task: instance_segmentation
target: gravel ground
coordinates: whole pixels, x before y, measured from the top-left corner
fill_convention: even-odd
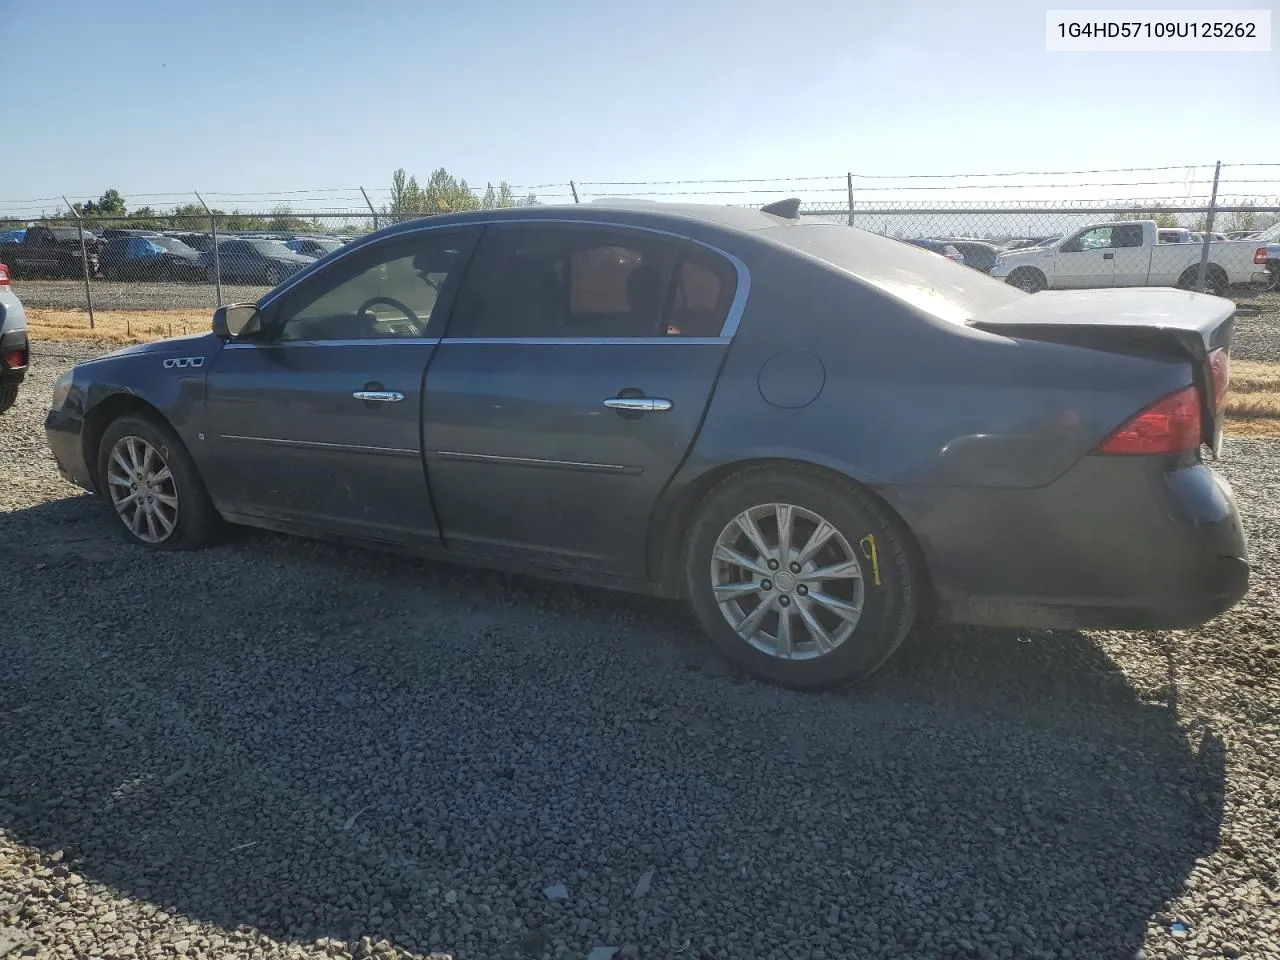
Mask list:
[[[1280,443],[1231,440],[1222,469],[1236,486],[1259,566],[1251,593],[1235,610],[1202,629],[1170,633],[938,631],[914,635],[875,682],[855,692],[806,696],[765,687],[730,672],[676,605],[384,556],[250,531],[198,555],[149,552],[117,541],[99,504],[60,482],[44,446],[40,419],[53,380],[81,349],[44,347],[17,407],[0,420],[0,572],[6,603],[0,697],[0,945],[48,956],[253,957],[448,955],[475,958],[617,957],[1280,958],[1280,501],[1275,492]]]
[[[109,282],[96,279],[92,285],[94,304],[98,309],[152,310],[208,308],[211,314],[216,305],[215,288],[210,283]],[[19,279],[11,284],[25,306],[33,308],[85,309],[86,303],[83,280],[41,280]],[[223,302],[256,301],[270,288],[263,286],[223,285],[222,290]]]

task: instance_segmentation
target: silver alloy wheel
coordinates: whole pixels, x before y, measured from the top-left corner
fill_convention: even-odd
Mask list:
[[[121,437],[113,447],[108,463],[107,478],[110,495],[119,516],[133,534],[146,543],[161,543],[172,535],[177,525],[179,505],[177,489],[172,473],[160,452],[146,440],[136,436]]]
[[[862,616],[865,589],[859,559],[848,539],[820,515],[792,504],[772,503],[752,507],[731,520],[718,536],[710,562],[711,585],[722,614],[740,637],[762,652],[781,659],[796,660],[812,659],[832,652],[850,637]]]

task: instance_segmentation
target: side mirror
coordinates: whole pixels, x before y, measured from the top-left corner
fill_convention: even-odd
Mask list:
[[[261,318],[256,304],[233,304],[217,308],[212,319],[212,333],[225,340],[251,338],[261,332]]]

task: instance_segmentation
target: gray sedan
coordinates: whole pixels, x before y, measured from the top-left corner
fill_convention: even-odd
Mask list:
[[[946,622],[1026,627],[1185,627],[1208,620],[1237,602],[1249,581],[1246,547],[1230,489],[1201,459],[1219,446],[1233,303],[1177,290],[1076,291],[1030,295],[924,250],[844,226],[801,222],[794,200],[757,210],[680,205],[533,207],[434,217],[387,227],[302,270],[257,302],[218,309],[210,333],[129,348],[77,367],[57,383],[47,436],[65,478],[100,494],[126,539],[157,548],[200,547],[230,522],[685,599],[713,641],[745,670],[780,684],[809,689],[867,676],[894,652],[922,610]]]

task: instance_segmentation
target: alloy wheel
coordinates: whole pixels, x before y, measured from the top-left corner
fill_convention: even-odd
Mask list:
[[[179,503],[176,485],[172,474],[160,451],[147,441],[137,436],[121,437],[112,449],[108,463],[107,480],[112,502],[121,519],[135,537],[147,543],[158,544],[169,538],[175,531],[178,519]]]
[[[711,586],[716,601],[727,622],[745,642],[768,655],[787,660],[813,659],[830,653],[850,638],[861,618],[865,594],[860,561],[848,539],[818,513],[791,504],[771,503],[748,508],[728,523],[717,538],[710,563]]]

